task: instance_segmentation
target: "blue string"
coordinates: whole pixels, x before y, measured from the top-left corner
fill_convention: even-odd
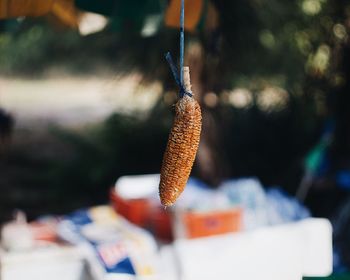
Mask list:
[[[180,88],[180,92],[179,94],[181,99],[185,94],[187,95],[191,97],[192,97],[192,94],[186,90],[184,86],[179,77],[178,70],[174,62],[170,53],[171,52],[167,52],[165,55],[165,57],[169,65],[174,78],[176,83],[179,87]]]
[[[184,58],[184,0],[181,0],[181,4],[180,21],[180,80],[182,84],[184,83],[183,76]]]
[[[185,94],[191,97],[192,97],[192,94],[185,89],[184,84],[183,70],[184,66],[184,0],[181,0],[180,21],[180,70],[179,72],[171,56],[170,51],[165,54],[166,61],[167,60],[175,80],[180,89],[179,95],[181,99]]]
[[[182,84],[179,78],[178,71],[178,70],[174,62],[170,53],[171,52],[167,52],[165,55],[165,57],[169,65],[172,72],[174,78],[177,84],[181,89],[182,85]]]

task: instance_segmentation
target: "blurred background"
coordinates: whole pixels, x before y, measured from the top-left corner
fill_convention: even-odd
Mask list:
[[[104,0],[0,0],[0,223],[10,221],[15,210],[21,209],[31,221],[43,215],[63,215],[80,208],[109,203],[110,190],[120,176],[159,173],[163,154],[174,114],[173,105],[176,101],[178,90],[163,55],[169,50],[177,60],[179,53],[179,22],[180,0]],[[211,191],[216,191],[228,180],[255,177],[265,192],[276,186],[284,196],[296,201],[309,212],[309,216],[327,218],[333,224],[334,265],[335,271],[344,272],[350,268],[350,43],[350,2],[341,0],[248,0],[185,0],[185,64],[190,67],[193,91],[202,108],[203,126],[201,141],[192,175]]]

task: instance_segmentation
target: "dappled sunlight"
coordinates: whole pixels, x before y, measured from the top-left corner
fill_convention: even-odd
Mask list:
[[[246,108],[250,107],[253,103],[253,97],[252,92],[245,88],[239,88],[235,89],[229,93],[229,103],[233,106],[240,109]]]
[[[330,60],[330,54],[331,56],[330,48],[328,45],[324,44],[320,46],[314,54],[310,54],[306,66],[307,71],[311,74],[315,76],[323,76],[328,68]]]
[[[326,2],[326,0],[304,0],[302,3],[302,10],[305,14],[310,15],[314,15],[319,14],[322,8],[322,4]]]
[[[259,36],[260,42],[261,42],[263,46],[270,49],[274,47],[276,43],[276,40],[274,36],[270,30],[265,30],[261,31]]]
[[[340,40],[346,40],[348,36],[347,35],[346,29],[344,25],[339,23],[338,23],[333,26],[333,32],[336,37]]]
[[[217,106],[219,100],[217,94],[216,94],[212,92],[209,92],[204,95],[204,102],[206,106],[213,108]]]
[[[289,96],[287,92],[284,89],[276,87],[267,87],[257,94],[257,105],[262,111],[269,112],[277,112],[282,110],[285,109],[288,104],[289,100]]]

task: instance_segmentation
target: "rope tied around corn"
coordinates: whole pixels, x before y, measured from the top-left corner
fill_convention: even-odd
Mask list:
[[[179,88],[179,97],[182,98],[186,95],[190,97],[193,97],[192,92],[191,92],[187,90],[186,89],[184,85],[183,79],[182,77],[182,81],[181,79],[178,73],[179,73],[175,64],[169,51],[165,55],[165,57],[168,63],[172,73],[175,81]],[[183,67],[181,67],[182,69],[181,73],[183,73]],[[182,76],[183,78],[183,74]]]

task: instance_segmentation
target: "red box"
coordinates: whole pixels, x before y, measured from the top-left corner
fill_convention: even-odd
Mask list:
[[[150,200],[146,199],[129,199],[127,200],[122,198],[112,189],[110,196],[112,203],[113,208],[115,209],[117,213],[124,217],[131,222],[139,226],[150,230],[156,237],[165,241],[169,241],[173,239],[172,231],[171,218],[171,214],[169,210],[166,210],[160,206],[154,205]]]
[[[148,229],[159,239],[166,241],[172,241],[174,229],[173,226],[173,216],[170,207],[166,210],[148,199],[123,199],[112,189],[110,195],[113,206],[117,213],[121,215],[131,222],[141,227]],[[176,234],[177,237],[192,238],[202,237],[228,233],[237,232],[241,230],[242,218],[242,211],[239,207],[225,210],[200,212],[186,210],[180,211],[175,215],[180,219],[176,219],[176,232],[181,232],[181,234]]]
[[[242,212],[240,208],[232,208],[234,209],[222,210],[218,211],[198,212],[194,211],[181,213],[179,222],[183,224],[183,232],[186,238],[195,238],[215,235],[229,233],[237,232],[241,230]]]
[[[126,200],[120,197],[116,192],[112,190],[110,196],[112,203],[113,207],[116,211],[118,213],[123,216],[128,220],[133,223],[141,227],[147,227],[149,223],[149,218],[151,211],[151,205],[148,199],[134,199]]]

